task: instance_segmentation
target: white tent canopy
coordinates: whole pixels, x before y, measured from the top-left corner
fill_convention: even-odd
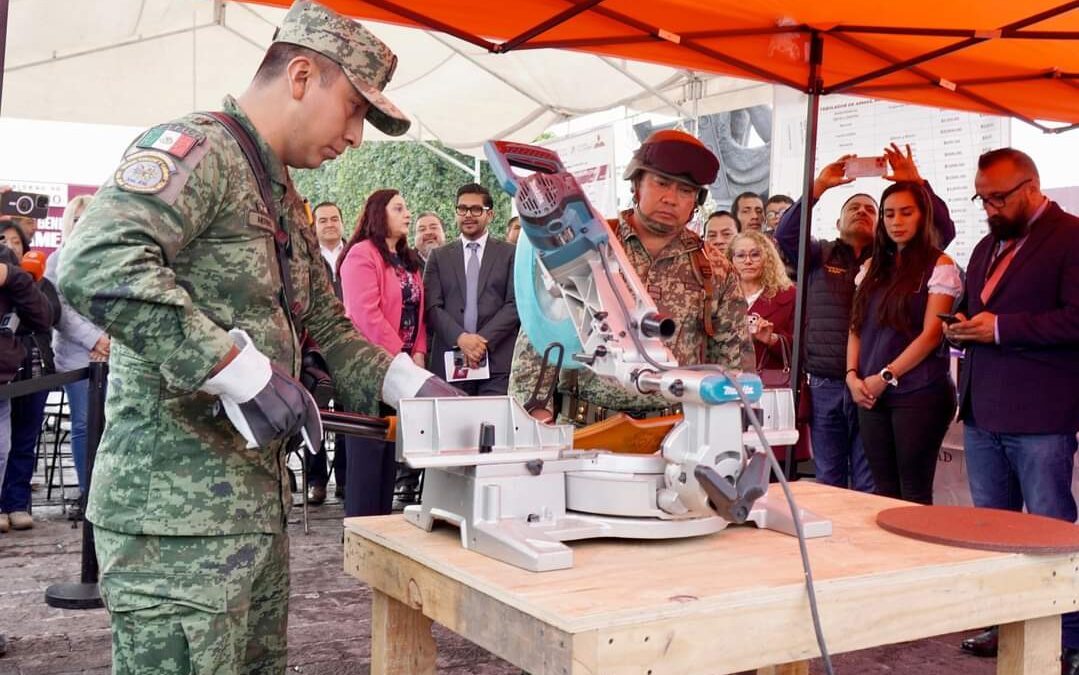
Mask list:
[[[284,11],[277,9],[222,0],[11,0],[2,112],[6,117],[127,125],[141,128],[198,109],[216,109],[224,93],[239,93],[246,87]],[[570,52],[537,49],[496,56],[450,36],[369,21],[368,25],[399,54],[399,67],[387,93],[414,121],[411,138],[439,142],[475,154],[484,140],[495,137],[530,141],[556,122],[621,105],[638,112],[659,112],[687,117],[772,101],[769,85],[654,65]]]

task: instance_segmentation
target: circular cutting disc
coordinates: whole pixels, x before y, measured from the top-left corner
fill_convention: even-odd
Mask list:
[[[523,231],[517,242],[514,267],[515,301],[522,328],[537,352],[542,354],[548,345],[559,341],[565,348],[562,369],[574,369],[582,367],[580,363],[572,359],[570,355],[581,352],[581,344],[575,327],[561,298],[552,297],[545,287],[540,266],[536,259],[535,249]]]
[[[1008,552],[1055,554],[1079,551],[1079,527],[1065,521],[1025,513],[995,509],[940,505],[901,507],[884,510],[877,514],[877,522],[880,527],[890,532],[924,541],[967,548]]]

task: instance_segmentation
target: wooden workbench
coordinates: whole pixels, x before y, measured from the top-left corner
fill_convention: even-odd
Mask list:
[[[372,587],[372,675],[426,674],[435,672],[435,646],[430,631],[432,619],[534,675],[661,674],[680,675],[730,673],[756,668],[761,673],[807,673],[809,659],[818,656],[795,538],[750,527],[731,528],[712,536],[682,540],[648,541],[599,540],[571,543],[576,560],[573,569],[531,573],[463,549],[456,528],[442,527],[429,534],[396,516],[345,519],[345,569]],[[875,525],[876,512],[903,502],[804,482],[792,485],[799,504],[833,520],[834,536],[808,541],[826,640],[832,654],[1002,623],[998,675],[1055,675],[1059,674],[1060,613],[1076,609],[1079,598],[1079,559],[1076,555],[1034,556],[978,551],[924,543],[887,533]],[[782,498],[777,485],[770,494]]]

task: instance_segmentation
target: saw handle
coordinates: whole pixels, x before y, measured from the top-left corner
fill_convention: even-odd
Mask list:
[[[490,140],[484,143],[484,152],[502,188],[512,197],[516,195],[519,181],[512,167],[548,174],[563,173],[567,171],[556,152],[543,147],[507,141]]]

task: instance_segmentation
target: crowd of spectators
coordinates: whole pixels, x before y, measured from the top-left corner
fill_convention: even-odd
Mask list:
[[[955,386],[950,377],[940,315],[951,314],[962,297],[962,271],[943,251],[956,232],[945,205],[919,173],[910,152],[887,147],[891,184],[879,198],[859,192],[845,201],[835,222],[840,236],[832,241],[811,240],[807,265],[808,302],[804,350],[815,478],[821,482],[930,504],[937,451],[956,410]],[[492,235],[489,225],[499,217],[487,189],[472,183],[460,188],[453,208],[461,238],[447,243],[443,217],[431,211],[412,216],[403,194],[390,188],[370,194],[346,242],[344,216],[337,204],[322,201],[312,211],[312,226],[336,293],[359,332],[391,353],[407,353],[417,364],[446,377],[468,394],[506,394],[512,347],[519,329],[512,282],[514,246],[522,230],[517,215],[505,221],[504,240]],[[723,255],[734,268],[747,309],[746,319],[755,354],[755,366],[768,385],[798,387],[790,380],[796,287],[791,270],[797,261],[800,212],[831,188],[848,183],[842,157],[822,169],[806,199],[741,193],[728,210],[713,211],[703,222],[701,238],[709,255]],[[72,310],[54,286],[60,255],[50,256],[41,279],[10,263],[4,291],[12,314],[25,315],[17,329],[0,336],[9,345],[3,381],[82,369],[91,361],[109,359],[109,335]],[[334,464],[338,497],[344,497],[348,515],[382,514],[419,498],[419,473],[395,463],[391,444],[354,438],[339,443]],[[30,480],[47,391],[0,402],[0,419],[12,425],[0,448],[0,530],[31,528]],[[85,485],[87,387],[84,380],[64,386],[71,415],[71,448],[79,484]],[[0,218],[0,238],[5,256],[21,262],[30,247],[32,223]],[[326,446],[306,456],[311,504],[323,503],[329,478]],[[64,215],[64,234],[69,236],[92,197],[73,198]]]
[[[1069,476],[1076,447],[1076,400],[1052,383],[1077,361],[1061,362],[1061,350],[1075,350],[1073,289],[1052,288],[1055,277],[1041,278],[1037,294],[1015,281],[1009,291],[998,291],[1015,259],[1031,270],[1020,249],[1074,272],[1074,221],[1040,193],[1036,168],[1027,156],[1007,148],[982,157],[976,195],[989,215],[990,233],[975,252],[969,278],[944,251],[956,233],[946,205],[920,175],[909,150],[886,148],[891,183],[879,198],[860,192],[845,200],[835,221],[839,236],[831,241],[811,240],[808,248],[804,394],[811,405],[809,428],[816,481],[931,505],[938,450],[958,408],[945,337],[967,352],[959,411],[966,428],[972,494],[977,505],[1021,509],[1075,521]],[[413,217],[401,192],[388,188],[370,194],[346,242],[344,216],[336,203],[322,202],[312,210],[312,227],[337,296],[357,329],[370,341],[446,378],[469,395],[505,395],[519,322],[514,301],[513,259],[522,224],[516,215],[505,221],[504,239],[493,236],[488,226],[498,217],[489,192],[479,184],[462,185],[453,208],[461,238],[447,243],[444,219],[430,210]],[[767,386],[799,387],[791,377],[800,217],[828,190],[848,182],[842,157],[822,169],[806,198],[739,194],[729,210],[714,210],[702,223],[700,240],[708,257],[722,256],[732,265],[745,305],[756,368]],[[110,336],[71,308],[55,286],[61,255],[44,256],[30,249],[36,221],[3,216],[0,220],[0,384],[77,370],[110,357]],[[343,497],[347,516],[384,514],[420,498],[422,473],[396,462],[391,443],[350,437],[337,441],[334,463],[337,497]],[[31,486],[48,390],[0,400],[0,531],[32,529]],[[1046,365],[1043,408],[1059,414],[1010,418],[990,384],[995,363],[1018,379]],[[87,483],[87,380],[63,385],[71,419],[70,446],[80,491]],[[329,476],[327,446],[305,454],[313,505],[324,503]],[[962,645],[978,655],[995,655],[998,634],[993,627]],[[65,241],[93,197],[72,198],[62,217]],[[1079,617],[1064,616],[1066,658],[1079,659]],[[1032,317],[1040,332],[989,311],[998,295],[997,308]],[[1049,234],[1059,248],[1036,249]],[[374,413],[389,415],[394,411],[384,405]],[[82,518],[75,503],[69,517]],[[1032,234],[1032,222],[1047,221]]]

